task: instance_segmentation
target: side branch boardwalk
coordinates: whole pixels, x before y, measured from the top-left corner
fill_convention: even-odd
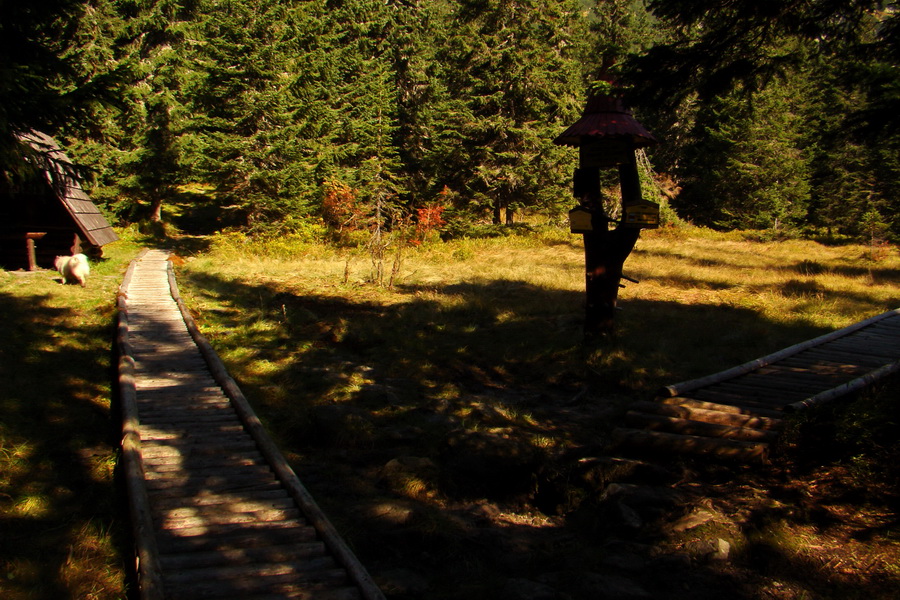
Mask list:
[[[669,386],[663,389],[654,402],[634,402],[626,416],[626,426],[613,431],[613,439],[617,446],[697,454],[707,454],[753,462],[766,461],[770,445],[777,439],[785,413],[801,410],[856,392],[887,376],[900,370],[900,308],[713,375]]]
[[[119,382],[123,415],[123,454],[136,544],[141,598],[146,600],[222,598],[261,599],[384,600],[383,595],[334,529],[269,438],[233,380],[193,322],[180,299],[167,253],[151,249],[131,263],[119,292]]]

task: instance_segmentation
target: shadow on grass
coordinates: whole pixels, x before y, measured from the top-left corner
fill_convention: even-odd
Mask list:
[[[348,288],[345,296],[300,294],[278,283],[260,284],[187,271],[178,278],[199,302],[198,320],[300,476],[375,574],[411,571],[424,579],[401,577],[409,587],[427,586],[427,593],[397,593],[395,597],[492,598],[518,578],[553,586],[575,598],[591,598],[617,574],[643,587],[657,598],[718,598],[725,589],[731,598],[755,598],[758,594],[727,573],[696,564],[686,573],[683,555],[650,558],[641,552],[624,568],[612,546],[626,541],[648,549],[665,535],[654,523],[630,531],[601,509],[589,514],[590,528],[568,518],[580,507],[592,511],[602,490],[585,481],[578,465],[606,451],[607,435],[632,399],[646,399],[661,385],[712,373],[826,332],[820,327],[769,323],[754,311],[726,306],[683,306],[668,302],[628,301],[620,317],[618,336],[592,348],[581,344],[582,294],[505,280],[476,281],[428,288],[399,288],[396,303],[374,302]],[[677,470],[677,458],[660,462]]]
[[[88,325],[72,310],[53,306],[48,295],[18,297],[0,292],[0,340],[0,465],[0,594],[4,599],[85,597],[92,592],[99,598],[115,597],[122,591],[122,582],[115,579],[115,550],[97,541],[113,528],[112,523],[122,518],[112,484],[111,470],[117,438],[106,400],[110,391],[97,385],[110,379],[110,332],[108,325]]]

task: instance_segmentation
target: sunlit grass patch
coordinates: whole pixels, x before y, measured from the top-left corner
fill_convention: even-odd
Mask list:
[[[12,478],[21,474],[22,470],[26,468],[29,460],[33,452],[32,446],[26,442],[19,442],[13,441],[13,437],[8,427],[0,427],[0,485],[8,485]]]
[[[15,515],[28,518],[40,518],[48,516],[52,509],[50,499],[42,495],[31,495],[18,499],[11,512]]]

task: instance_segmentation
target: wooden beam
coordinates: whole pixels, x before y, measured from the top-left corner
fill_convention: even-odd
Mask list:
[[[763,408],[756,406],[745,406],[736,402],[728,404],[720,403],[681,396],[662,398],[655,399],[657,403],[674,405],[692,408],[703,409],[725,413],[729,413],[745,415],[756,417],[771,417],[777,420],[781,419],[782,415],[781,411]]]
[[[672,452],[713,456],[725,459],[764,463],[768,460],[768,444],[755,442],[746,442],[680,434],[622,428],[616,428],[612,433],[612,440],[619,445]]]
[[[674,417],[635,411],[630,411],[626,413],[626,422],[629,426],[643,428],[655,431],[661,431],[714,438],[739,440],[744,441],[773,443],[779,435],[775,432],[749,427],[741,427],[717,424],[704,421],[698,421],[686,418]]]
[[[877,381],[899,371],[900,371],[900,361],[885,365],[861,377],[855,379],[843,385],[800,401],[785,406],[784,410],[789,412],[802,410],[826,403],[846,395],[859,391]]]
[[[741,428],[770,429],[777,429],[781,427],[781,421],[769,417],[731,412],[723,412],[707,408],[639,401],[628,406],[630,410],[715,424]]]

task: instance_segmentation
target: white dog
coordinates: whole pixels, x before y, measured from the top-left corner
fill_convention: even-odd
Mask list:
[[[64,283],[78,283],[84,288],[86,284],[86,279],[90,272],[90,269],[87,257],[83,254],[76,254],[72,256],[57,256],[54,263],[56,268],[62,277]]]

